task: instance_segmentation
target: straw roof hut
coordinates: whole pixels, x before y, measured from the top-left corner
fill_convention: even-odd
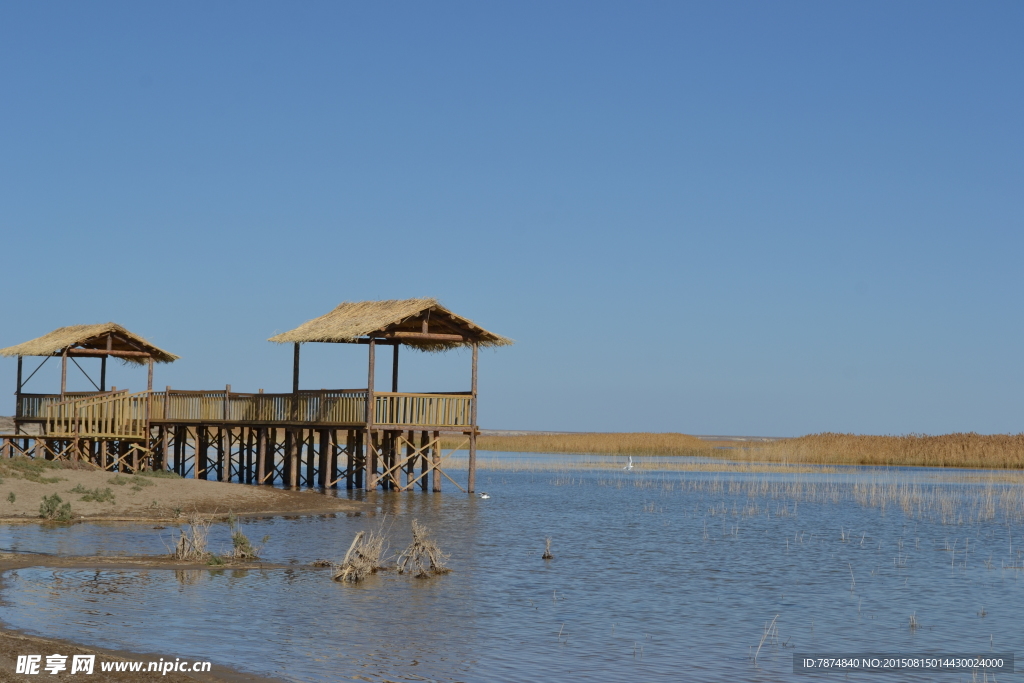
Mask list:
[[[442,351],[475,345],[496,347],[514,344],[512,340],[488,331],[466,318],[458,315],[444,307],[433,297],[401,300],[344,302],[328,313],[305,323],[290,331],[271,337],[269,341],[279,343],[325,342],[330,343],[360,343],[370,339],[388,340],[425,351]]]
[[[117,357],[126,362],[144,365],[151,361],[169,363],[179,359],[179,357],[155,346],[143,338],[112,322],[102,324],[69,326],[59,328],[45,335],[18,345],[0,349],[0,356],[60,356],[66,352],[70,356],[80,356],[103,357],[107,355]]]

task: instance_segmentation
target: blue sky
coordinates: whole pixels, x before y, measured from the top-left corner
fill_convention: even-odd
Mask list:
[[[288,390],[291,350],[264,341],[347,300],[428,296],[518,342],[514,348],[482,352],[480,420],[491,428],[793,435],[821,431],[878,433],[1017,432],[1024,430],[1022,288],[1024,7],[1018,3],[526,3],[103,3],[0,3],[0,241],[6,296],[0,297],[0,346],[15,344],[66,324],[117,321],[183,358],[157,370],[158,386]],[[365,386],[365,348],[321,344],[305,349],[304,388]],[[403,390],[457,390],[469,385],[469,354],[434,355],[403,354]],[[144,372],[116,367],[112,383],[144,389]],[[46,392],[58,386],[51,362],[26,389]],[[0,385],[14,389],[15,361],[0,359]]]

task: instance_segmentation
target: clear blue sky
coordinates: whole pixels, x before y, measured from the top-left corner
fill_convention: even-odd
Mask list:
[[[157,370],[159,387],[288,390],[291,349],[264,341],[347,300],[432,296],[518,344],[481,354],[481,423],[490,428],[669,431],[785,435],[822,431],[885,433],[1024,430],[1024,362],[1021,358],[1024,232],[1024,5],[1016,3],[279,2],[0,3],[0,272],[0,346],[15,344],[65,324],[117,321],[183,358]],[[307,350],[304,388],[365,386],[365,348],[323,344]],[[442,357],[406,352],[402,389],[451,390],[468,386],[469,354]],[[145,372],[116,368],[112,383],[144,389]],[[15,361],[0,359],[0,387],[14,390]],[[47,366],[27,389],[54,390],[58,379]]]

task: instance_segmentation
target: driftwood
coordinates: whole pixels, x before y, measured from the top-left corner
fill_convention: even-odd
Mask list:
[[[428,537],[429,530],[414,519],[412,525],[413,540],[398,558],[397,569],[400,574],[412,570],[417,578],[425,578],[431,575],[443,574],[452,571],[444,564],[450,556],[442,552],[437,543]]]
[[[382,530],[367,532],[361,531],[356,534],[344,558],[340,563],[333,565],[332,577],[335,581],[344,582],[358,582],[382,569],[382,558],[386,549],[386,541]]]

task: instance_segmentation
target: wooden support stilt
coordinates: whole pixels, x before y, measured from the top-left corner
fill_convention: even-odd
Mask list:
[[[375,465],[377,456],[376,447],[379,442],[377,436],[372,430],[375,417],[375,402],[374,391],[375,369],[375,351],[376,347],[375,340],[371,337],[368,343],[368,376],[365,420],[366,424],[365,453],[364,463],[365,467],[365,490],[370,491],[376,487]]]
[[[217,432],[215,449],[217,461],[216,467],[217,471],[214,479],[220,481],[225,481],[225,461],[226,457],[225,448],[226,431],[225,427],[218,427]]]
[[[256,484],[261,485],[265,483],[267,475],[267,428],[257,428],[257,454],[256,477]]]
[[[422,491],[426,492],[428,484],[428,477],[424,476],[427,472],[429,460],[428,446],[430,442],[429,432],[425,430],[421,431],[420,448],[421,452],[420,457],[421,475],[419,483]]]
[[[315,444],[317,431],[310,428],[308,431],[308,440],[306,443],[305,482],[305,486],[310,487],[314,487],[317,485],[315,477],[316,453]]]
[[[334,473],[331,464],[332,447],[329,430],[319,430],[319,455],[318,478],[317,487],[325,489],[334,481]]]
[[[469,449],[468,468],[468,478],[467,493],[472,494],[475,490],[477,443],[477,387],[478,365],[478,344],[474,342],[472,347],[471,412],[471,429]]]
[[[289,430],[289,432],[286,436],[290,435],[289,443],[288,462],[288,484],[290,488],[298,488],[298,479],[300,467],[299,458],[299,451],[301,440],[302,430]]]
[[[413,458],[415,451],[415,431],[409,430],[406,437],[405,470],[405,479],[403,489],[408,489],[415,475],[415,462]]]
[[[439,431],[433,431],[433,444],[431,447],[431,459],[433,466],[430,476],[432,480],[432,491],[439,494],[442,490],[442,484],[438,468],[440,461],[440,455],[439,451],[440,447],[440,435]]]
[[[378,485],[378,475],[379,463],[381,459],[381,448],[383,441],[383,432],[376,430],[367,433],[366,468],[367,472],[365,484],[367,490],[375,490]]]
[[[196,455],[194,469],[194,478],[209,479],[209,467],[207,447],[207,431],[205,427],[197,425],[196,430]]]

